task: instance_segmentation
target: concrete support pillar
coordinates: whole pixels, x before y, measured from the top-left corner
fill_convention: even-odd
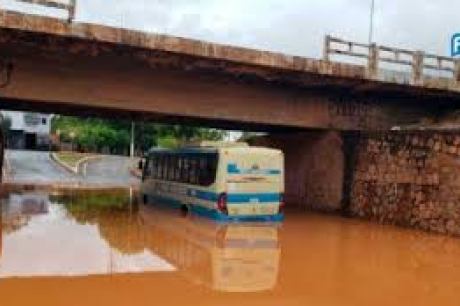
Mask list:
[[[378,78],[379,60],[379,51],[378,46],[374,43],[369,46],[369,52],[368,65],[367,70],[368,78],[374,79]]]
[[[69,11],[68,22],[71,23],[75,19],[76,5],[76,0],[70,0],[69,3]]]
[[[135,154],[135,123],[133,120],[131,123],[131,131],[130,148],[130,157],[133,158],[134,158]]]
[[[10,84],[11,80],[11,76],[13,68],[13,65],[11,61],[3,59],[0,58],[0,89],[2,89],[6,87]]]
[[[423,79],[424,61],[424,52],[420,51],[416,51],[413,56],[413,62],[412,73],[413,73],[412,77],[412,81],[414,85],[419,85],[423,83]]]
[[[343,172],[343,192],[341,208],[342,214],[348,217],[351,213],[350,207],[351,207],[352,198],[351,198],[355,173],[357,160],[357,149],[359,144],[360,138],[360,132],[342,132],[343,146],[342,145],[343,150],[344,163]]]
[[[454,78],[456,86],[460,86],[460,59],[456,59],[455,62]]]
[[[323,60],[327,62],[331,61],[330,60],[329,53],[330,49],[331,39],[330,35],[326,35],[325,37],[323,51]]]

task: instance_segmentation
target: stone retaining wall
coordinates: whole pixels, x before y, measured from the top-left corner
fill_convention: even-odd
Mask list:
[[[460,235],[460,133],[440,133],[424,131],[415,132],[388,132],[377,134],[360,135],[357,144],[354,149],[354,162],[349,210],[352,215],[385,223],[396,224],[441,233]]]

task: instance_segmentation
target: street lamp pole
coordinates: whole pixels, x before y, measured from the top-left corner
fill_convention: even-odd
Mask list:
[[[73,131],[69,133],[71,134],[69,135],[71,139],[71,150],[73,153],[74,149],[74,142],[76,135],[77,134]]]
[[[371,0],[370,20],[369,35],[369,45],[373,43],[374,28],[374,24],[375,6],[375,0]]]
[[[135,150],[135,124],[133,120],[131,123],[131,135],[130,152],[130,157],[133,158],[134,158]]]

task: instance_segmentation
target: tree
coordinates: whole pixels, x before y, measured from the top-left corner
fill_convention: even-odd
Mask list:
[[[131,138],[131,122],[120,120],[112,120],[89,118],[82,118],[62,116],[54,116],[52,123],[52,132],[60,136],[61,141],[75,143],[81,151],[99,152],[108,150],[111,153],[120,154],[124,154],[128,152]],[[222,140],[227,133],[221,130],[178,125],[170,125],[141,122],[136,124],[135,135],[135,142],[137,151],[145,152],[151,148],[159,146],[169,148],[177,147],[186,142],[194,140]],[[70,136],[73,135],[74,139]]]

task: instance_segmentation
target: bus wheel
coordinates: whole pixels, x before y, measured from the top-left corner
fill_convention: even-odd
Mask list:
[[[180,211],[181,209],[181,214],[184,216],[188,215],[189,211],[189,207],[186,205],[181,205]]]

